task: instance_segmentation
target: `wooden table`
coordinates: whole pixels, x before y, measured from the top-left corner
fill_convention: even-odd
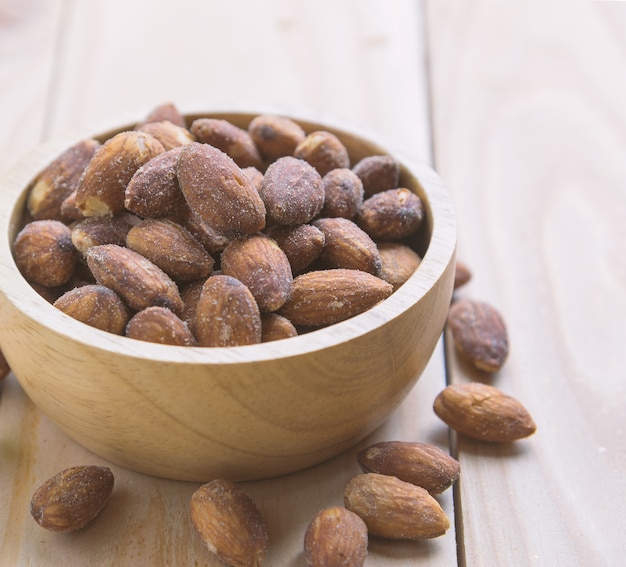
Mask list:
[[[129,115],[140,117],[157,104],[171,100],[183,107],[246,106],[311,112],[374,132],[414,157],[432,162],[450,189],[458,209],[459,257],[473,269],[473,279],[458,295],[489,301],[503,313],[509,328],[511,352],[507,365],[488,381],[522,401],[538,423],[538,434],[511,447],[486,445],[451,435],[432,412],[432,400],[446,384],[480,379],[441,346],[417,386],[387,424],[366,441],[400,439],[424,441],[450,448],[463,467],[460,483],[439,498],[454,525],[444,537],[415,544],[371,540],[367,565],[614,566],[625,564],[623,507],[626,502],[626,411],[624,325],[626,309],[626,5],[618,2],[501,2],[493,0],[335,0],[305,1],[124,0],[5,0],[0,3],[0,171],[6,171],[23,153],[60,132]],[[113,466],[117,484],[112,499],[96,522],[76,534],[45,533],[31,518],[27,507],[34,487],[57,471],[76,464],[105,462],[73,443],[30,403],[11,374],[4,382],[0,401],[0,566],[165,565],[217,565],[190,528],[187,503],[197,484],[151,478]],[[303,566],[302,540],[305,527],[319,508],[342,503],[343,487],[357,470],[353,451],[293,476],[244,484],[267,519],[272,540],[267,566]]]

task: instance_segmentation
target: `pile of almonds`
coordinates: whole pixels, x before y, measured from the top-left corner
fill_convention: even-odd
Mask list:
[[[422,227],[425,211],[420,197],[400,184],[400,165],[389,155],[369,155],[352,164],[347,150],[336,134],[323,130],[306,133],[295,121],[283,116],[257,115],[245,129],[220,118],[196,118],[189,125],[174,105],[169,103],[160,106],[132,130],[117,133],[103,142],[87,138],[62,153],[37,176],[28,194],[26,206],[29,219],[15,238],[13,250],[17,267],[36,290],[67,315],[99,329],[145,341],[186,346],[239,346],[286,338],[311,330],[335,324],[365,311],[385,299],[409,278],[422,261],[407,241]]]

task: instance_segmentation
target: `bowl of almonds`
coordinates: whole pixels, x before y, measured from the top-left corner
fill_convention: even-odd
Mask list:
[[[238,480],[272,477],[312,466],[349,448],[380,426],[408,394],[424,369],[443,331],[453,288],[456,227],[452,203],[439,177],[428,165],[407,160],[368,136],[318,120],[262,111],[181,112],[174,104],[164,103],[143,116],[114,128],[84,132],[51,141],[26,156],[1,180],[0,243],[0,349],[27,395],[63,432],[93,452],[121,466],[160,477],[199,481],[220,477]]]

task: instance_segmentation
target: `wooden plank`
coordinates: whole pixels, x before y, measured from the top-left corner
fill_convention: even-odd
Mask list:
[[[453,193],[459,215],[459,256],[473,268],[474,280],[458,294],[488,301],[501,310],[509,326],[511,353],[505,368],[491,379],[471,372],[450,355],[452,381],[486,380],[523,401],[538,423],[538,434],[511,447],[489,446],[459,438],[464,543],[467,565],[621,565],[625,548],[621,510],[614,504],[626,500],[626,456],[623,321],[626,316],[625,223],[626,76],[625,11],[603,3],[506,3],[484,0],[471,3],[451,0],[427,3],[437,167]]]
[[[412,157],[430,157],[419,6],[409,0],[397,1],[391,13],[385,0],[364,3],[354,0],[295,3],[276,0],[262,3],[181,1],[173,4],[148,0],[68,2],[59,49],[47,131],[50,135],[94,123],[132,119],[167,99],[185,108],[210,108],[212,104],[298,109],[376,133]],[[199,484],[150,478],[112,465],[117,485],[111,500],[97,521],[79,533],[63,535],[44,532],[33,522],[27,507],[35,486],[59,470],[80,463],[107,464],[67,438],[29,402],[12,375],[5,382],[0,405],[0,500],[7,504],[0,511],[0,565],[137,565],[217,565],[191,530],[187,509],[190,496]],[[299,474],[243,484],[267,519],[272,540],[268,565],[294,566],[303,565],[302,544],[305,526],[320,508],[342,503],[343,487],[356,472],[355,449]],[[445,383],[443,353],[439,348],[414,390],[383,427],[360,445],[391,439],[421,440],[447,447],[447,432],[431,411],[432,400]],[[456,565],[455,533],[453,527],[443,538],[414,544],[372,540],[367,565]],[[451,491],[438,497],[449,517],[454,516]]]

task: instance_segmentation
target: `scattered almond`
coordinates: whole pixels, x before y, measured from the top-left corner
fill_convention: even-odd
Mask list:
[[[454,288],[455,290],[463,286],[469,282],[472,276],[471,270],[469,268],[466,264],[462,262],[457,260],[455,265],[455,269]]]

